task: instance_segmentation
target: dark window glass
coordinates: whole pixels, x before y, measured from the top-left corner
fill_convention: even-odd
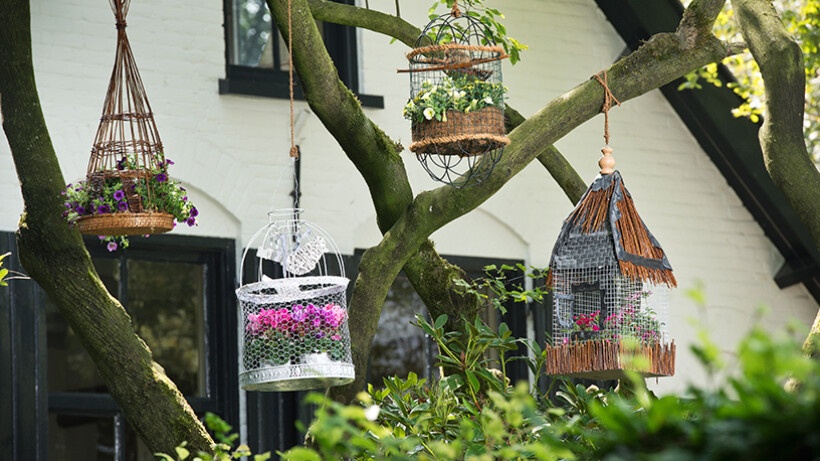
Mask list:
[[[170,379],[174,381],[182,393],[189,396],[203,397],[207,395],[204,346],[204,268],[202,264],[130,259],[126,262],[127,293],[122,300],[131,318],[134,328],[151,349],[155,361],[162,365]],[[103,393],[107,392],[93,362],[76,335],[51,301],[47,301],[48,361],[49,391],[54,392],[84,392]],[[93,262],[109,292],[118,297],[124,297],[120,293],[120,259],[95,258]]]
[[[117,447],[114,426],[114,418],[51,413],[49,417],[48,430],[48,454],[50,460],[75,460],[102,461],[115,460]]]
[[[206,396],[204,340],[204,268],[202,264],[148,261],[130,259],[127,263],[127,284],[128,288],[127,307],[136,331],[151,349],[155,361],[162,365],[170,379],[175,382],[182,393],[189,396]]]
[[[372,345],[368,375],[368,381],[377,387],[383,387],[383,378],[395,375],[405,377],[411,371],[422,377],[428,377],[428,357],[434,344],[420,328],[411,324],[415,319],[415,314],[427,315],[426,307],[404,274],[400,274],[393,283],[383,305],[377,333]]]

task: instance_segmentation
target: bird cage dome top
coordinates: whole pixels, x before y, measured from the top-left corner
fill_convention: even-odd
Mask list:
[[[261,261],[266,260],[277,262],[281,265],[283,278],[308,275],[326,276],[331,275],[345,276],[343,260],[338,247],[326,231],[314,223],[301,219],[302,209],[289,208],[285,209],[274,210],[268,213],[269,223],[257,232],[252,240],[262,236],[261,244],[257,250],[257,255]]]

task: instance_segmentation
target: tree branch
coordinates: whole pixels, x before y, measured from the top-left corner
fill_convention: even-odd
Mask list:
[[[805,70],[800,47],[786,29],[770,2],[761,0],[732,0],[733,7],[740,22],[741,32],[760,68],[765,87],[766,111],[759,135],[765,165],[776,186],[780,189],[810,233],[816,246],[820,249],[820,201],[817,196],[820,189],[820,173],[812,162],[804,144],[803,124],[805,89]],[[820,340],[820,311],[804,346],[807,353],[816,355],[817,349],[816,345]]]
[[[28,0],[12,0],[0,3],[0,81],[0,116],[11,150],[25,204],[17,235],[19,258],[26,270],[56,304],[91,356],[106,386],[132,427],[153,452],[173,453],[175,446],[186,440],[194,450],[211,451],[212,440],[186,401],[158,364],[153,361],[149,349],[135,333],[125,310],[106,290],[95,270],[78,232],[69,228],[61,216],[64,209],[60,194],[65,183],[44,120],[35,84],[31,53],[30,14]]]
[[[340,80],[316,27],[306,0],[293,0],[292,7],[293,41],[294,62],[307,102],[359,171],[367,184],[377,213],[377,223],[382,233],[387,232],[412,201],[413,196],[402,160],[393,141],[366,116],[355,97]],[[377,326],[384,297],[373,296],[372,287],[391,286],[402,265],[390,271],[382,271],[382,264],[392,267],[384,260],[366,252],[362,258],[350,305],[350,329],[356,333],[352,337],[353,358],[356,369],[356,381],[348,386],[332,389],[336,398],[349,401],[364,387],[366,370],[370,348]],[[417,244],[411,257],[404,260],[406,274],[432,314],[460,312],[472,317],[479,307],[477,298],[452,297],[450,290],[453,278],[468,278],[463,270],[446,262],[435,252],[432,242],[426,240]],[[268,0],[268,4],[283,37],[287,37],[287,3],[283,0]],[[372,11],[346,6],[341,10],[329,7],[326,12],[351,11],[374,18]],[[431,278],[429,274],[448,274],[448,278]],[[401,20],[379,13],[375,18]],[[451,322],[458,322],[461,318],[453,314]]]
[[[419,194],[410,206],[377,246],[368,250],[363,257],[381,262],[380,269],[385,273],[396,274],[414,251],[430,234],[445,224],[475,208],[494,193],[544,149],[581,124],[599,113],[604,97],[598,82],[588,81],[553,101],[510,133],[511,143],[492,175],[479,184],[467,189],[445,187]],[[620,101],[624,102],[666,84],[692,70],[724,58],[728,52],[718,39],[698,40],[695,48],[686,46],[687,41],[677,34],[658,34],[629,56],[612,66],[608,71],[610,87]],[[369,294],[376,299],[374,304],[381,305],[389,288],[389,282],[380,286],[368,285]]]
[[[308,0],[314,19],[361,28],[384,34],[400,41],[408,46],[413,47],[420,34],[421,30],[398,17],[359,7],[321,0]],[[585,191],[586,185],[571,165],[554,146],[547,146],[538,157],[539,161],[550,173],[572,202],[576,203],[581,196],[577,194],[577,190]],[[508,104],[505,111],[506,127],[507,132],[511,131],[525,120],[523,116]]]
[[[408,46],[413,47],[421,32],[420,29],[398,17],[377,11],[324,0],[308,0],[313,15],[317,20],[366,29],[395,38]]]

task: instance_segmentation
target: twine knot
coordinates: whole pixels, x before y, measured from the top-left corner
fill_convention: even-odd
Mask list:
[[[602,111],[605,116],[605,131],[604,135],[606,144],[608,146],[610,137],[609,133],[608,118],[608,111],[612,106],[613,100],[619,106],[622,104],[615,98],[608,85],[607,74],[606,70],[603,70],[603,80],[600,76],[600,72],[592,76],[604,87],[604,102],[602,107]]]
[[[290,151],[290,157],[294,158],[298,158],[299,156],[299,151],[298,147],[294,146],[291,146]]]
[[[123,30],[126,28],[127,24],[125,20],[117,21],[115,25],[117,30]]]
[[[461,16],[462,13],[458,7],[458,0],[454,0],[454,3],[451,11],[451,15],[457,18]]]

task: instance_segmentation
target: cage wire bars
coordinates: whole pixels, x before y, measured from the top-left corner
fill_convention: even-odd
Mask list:
[[[459,188],[475,185],[486,179],[500,159],[505,146],[510,142],[505,133],[503,84],[501,60],[507,56],[501,47],[488,43],[482,22],[466,14],[462,14],[456,3],[450,13],[439,16],[428,23],[418,39],[413,50],[407,54],[409,62],[409,72],[411,93],[404,115],[412,120],[412,143],[409,148],[415,155],[432,179]],[[411,109],[409,117],[407,108]]]

